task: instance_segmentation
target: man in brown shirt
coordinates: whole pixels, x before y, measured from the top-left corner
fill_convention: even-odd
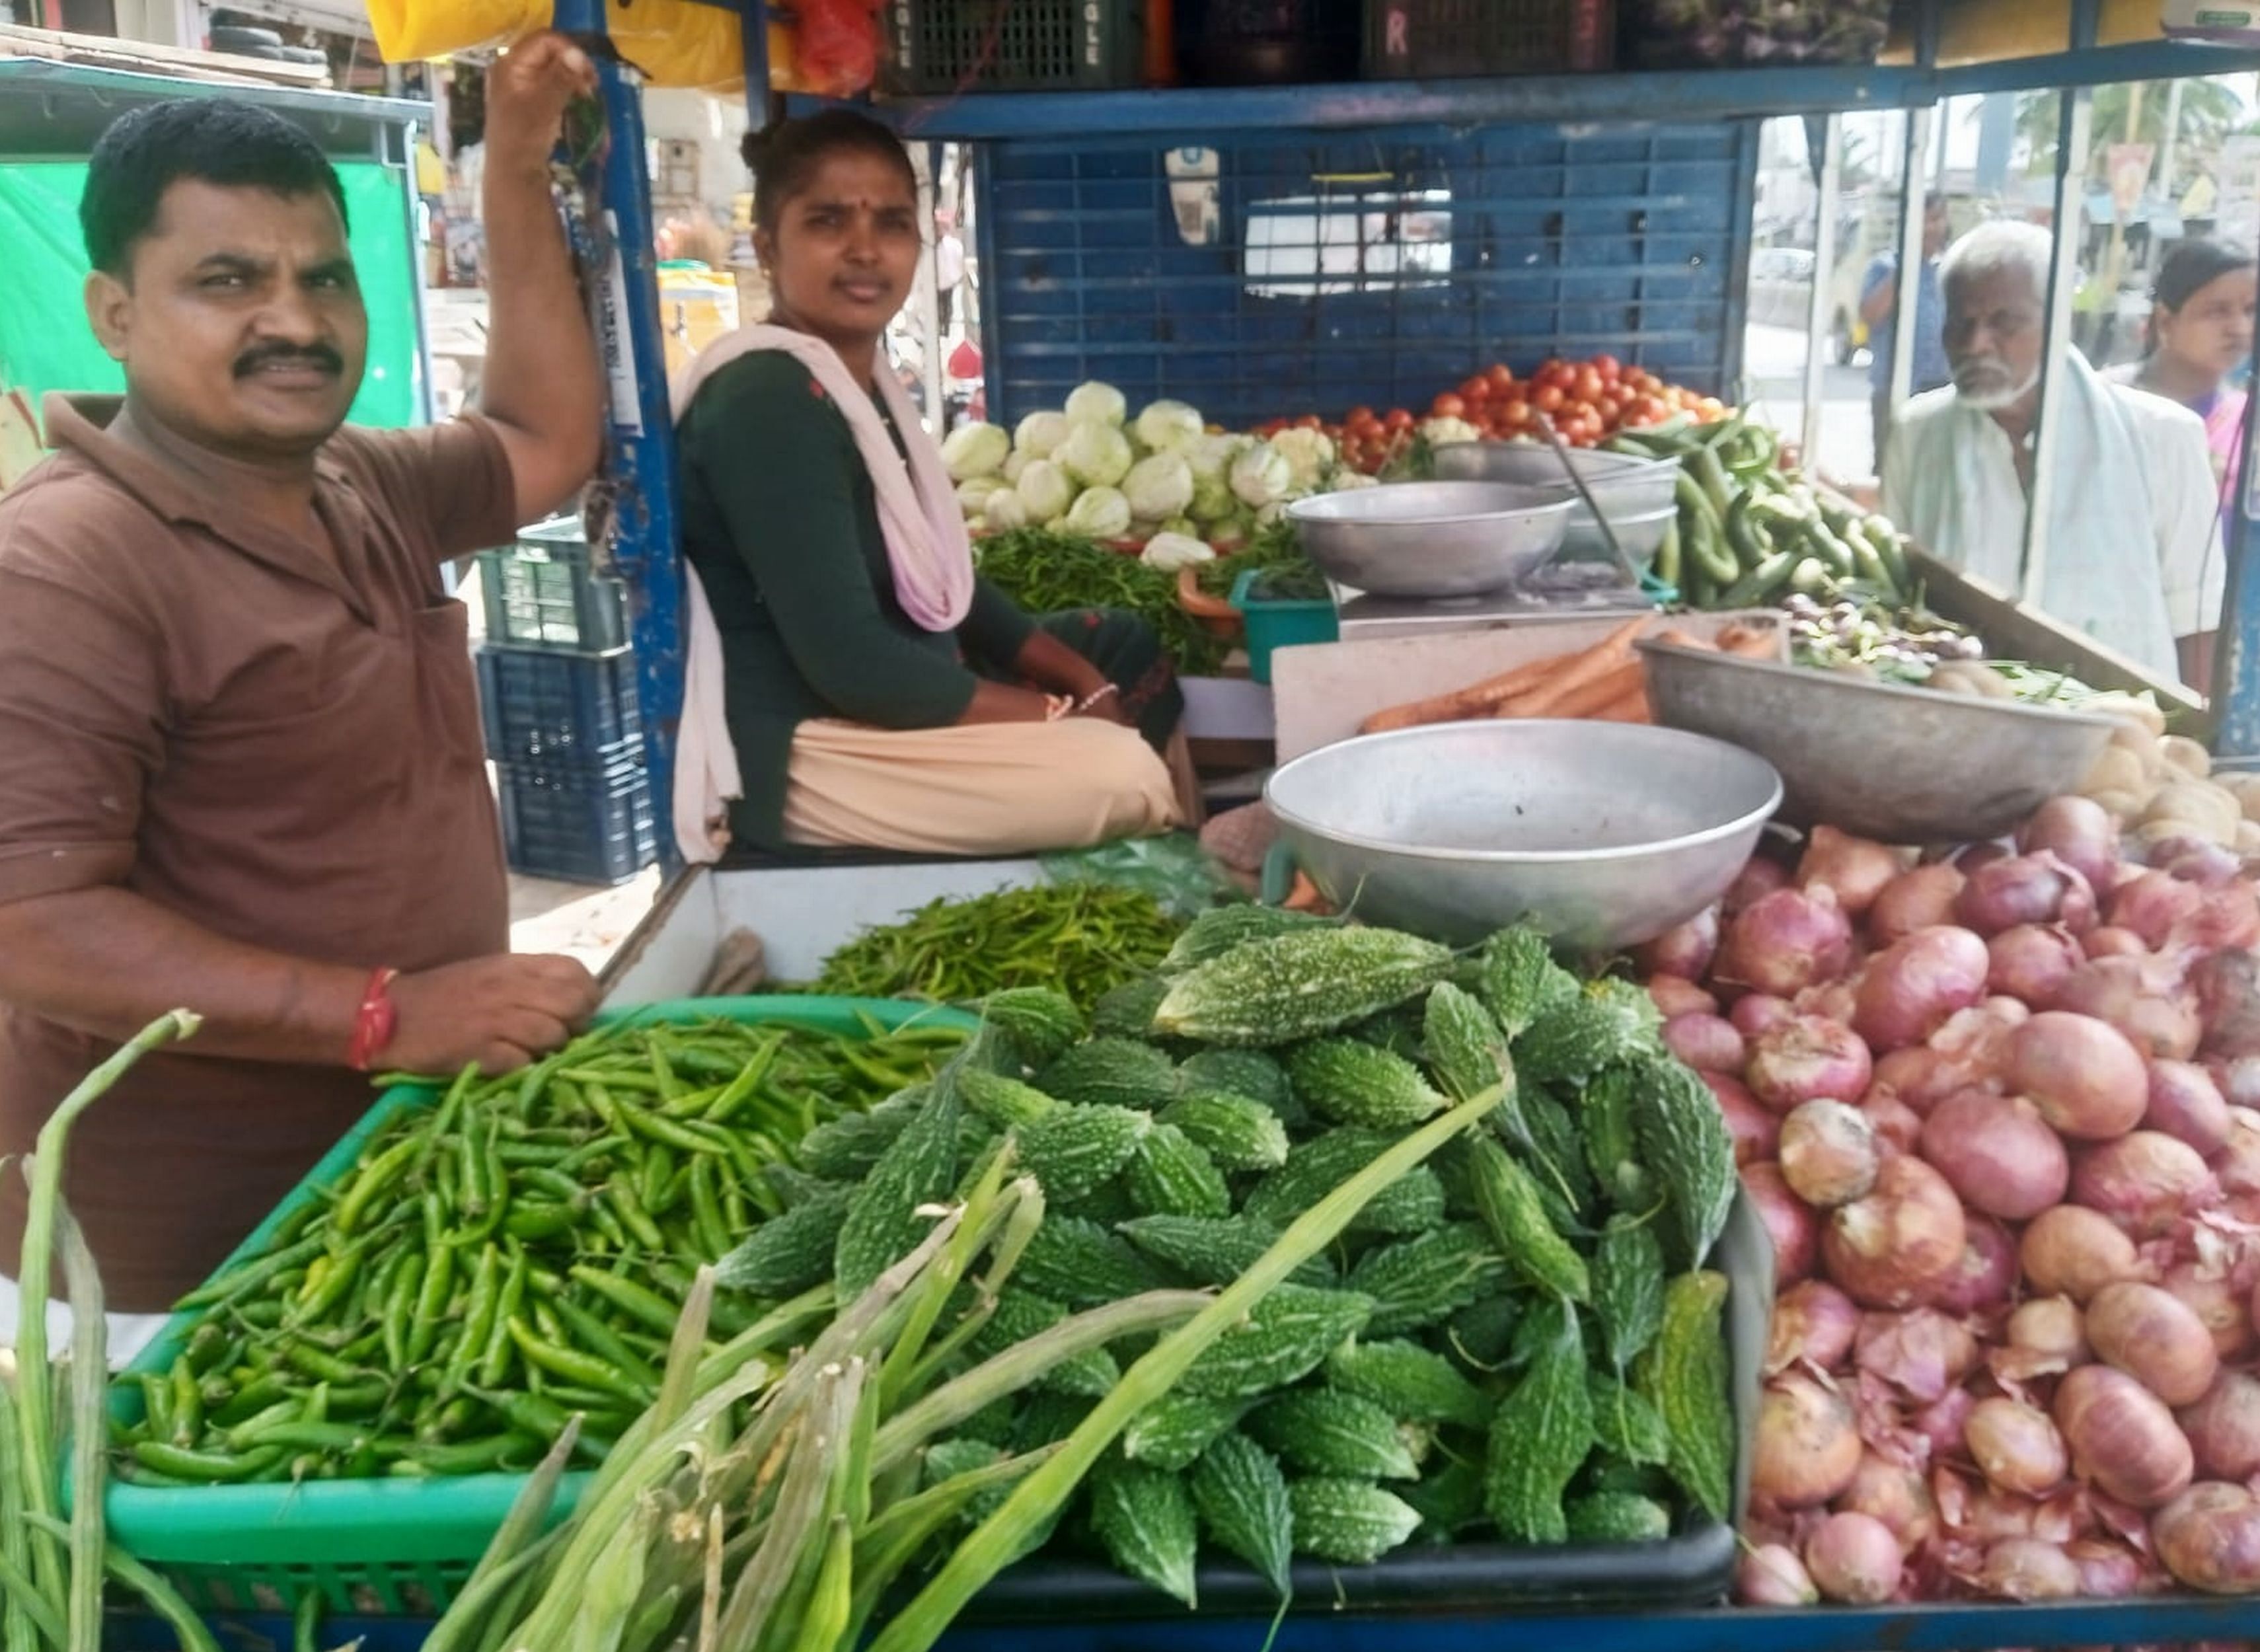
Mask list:
[[[440,585],[444,561],[506,540],[575,492],[597,454],[601,382],[549,187],[548,158],[568,104],[594,85],[586,56],[554,34],[521,43],[489,75],[484,204],[493,301],[482,412],[436,428],[385,433],[342,426],[363,368],[367,334],[336,176],[312,140],[268,111],[217,97],[154,105],[121,118],[96,147],[81,213],[91,258],[89,321],[127,377],[123,405],[49,403],[47,437],[59,452],[0,501],[0,1154],[25,1154],[60,1097],[121,1039],[175,1005],[205,1018],[192,1042],[147,1060],[82,1119],[72,1140],[66,1195],[97,1251],[113,1312],[154,1313],[205,1276],[369,1104],[366,1068],[505,1070],[562,1041],[595,1006],[595,983],[570,959],[509,955],[505,876],[484,769],[463,608]],[[24,1192],[13,1172],[0,1177],[0,1272],[14,1277]],[[0,1341],[13,1341],[13,1286],[0,1295]]]

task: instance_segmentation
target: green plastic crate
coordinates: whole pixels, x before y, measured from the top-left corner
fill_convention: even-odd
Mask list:
[[[318,1589],[333,1612],[393,1616],[433,1616],[450,1601],[518,1496],[525,1475],[487,1474],[451,1478],[338,1480],[170,1488],[111,1482],[104,1507],[111,1537],[166,1577],[200,1610],[288,1612],[307,1589]],[[888,1031],[917,1021],[974,1028],[976,1018],[947,1007],[910,1002],[795,996],[679,1000],[601,1015],[598,1023],[701,1021],[716,1018],[853,1034],[875,1022]],[[222,1270],[261,1249],[280,1223],[354,1168],[368,1141],[405,1109],[431,1105],[435,1087],[408,1084],[388,1091],[222,1266]],[[198,1316],[178,1313],[110,1391],[112,1417],[130,1424],[143,1415],[138,1375],[168,1370]],[[590,1477],[584,1471],[564,1477],[553,1518],[564,1518]],[[62,1490],[67,1508],[73,1491],[67,1479]]]
[[[1258,683],[1270,683],[1273,652],[1283,647],[1337,641],[1340,635],[1338,617],[1333,602],[1327,598],[1269,599],[1252,595],[1252,587],[1263,570],[1252,568],[1242,571],[1235,580],[1228,599],[1244,616],[1250,676]]]

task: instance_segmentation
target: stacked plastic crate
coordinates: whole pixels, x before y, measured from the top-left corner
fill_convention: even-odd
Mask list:
[[[633,876],[656,857],[654,808],[645,770],[642,732],[621,584],[594,576],[579,524],[569,518],[526,530],[514,545],[482,553],[478,559],[486,633],[476,661],[487,750],[497,765],[501,819],[509,865],[522,873],[580,883],[613,884]]]

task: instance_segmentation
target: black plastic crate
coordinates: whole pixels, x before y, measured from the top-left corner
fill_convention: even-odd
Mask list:
[[[629,642],[623,585],[593,575],[583,533],[577,520],[561,519],[524,531],[515,544],[481,552],[477,556],[487,640],[499,645],[596,653],[619,648]]]
[[[626,760],[607,763],[568,758],[497,762],[497,793],[506,858],[513,871],[576,883],[610,885],[626,882],[657,858],[655,812],[646,771],[640,762]]]
[[[888,0],[883,10],[886,49],[878,68],[882,90],[899,95],[947,95],[963,90],[1022,90],[1123,88],[1139,84],[1143,67],[1143,0]]]
[[[642,731],[636,690],[634,654],[626,647],[598,654],[488,645],[477,650],[476,665],[487,751],[497,762],[569,756],[599,764],[640,760]]]
[[[1887,41],[1892,9],[1890,0],[1834,0],[1831,4],[1804,7],[1750,7],[1732,10],[1693,25],[1682,20],[1683,8],[1650,0],[1625,0],[1628,62],[1634,68],[1667,70],[1691,68],[1873,64]]]
[[[1362,67],[1364,78],[1427,78],[1608,70],[1615,67],[1616,0],[1365,0]]]
[[[1362,0],[1173,0],[1172,19],[1180,74],[1185,83],[1196,85],[1244,85],[1316,83],[1355,79],[1362,39]]]

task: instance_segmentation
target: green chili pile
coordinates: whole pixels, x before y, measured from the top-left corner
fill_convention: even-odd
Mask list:
[[[695,1025],[619,1025],[593,1032],[519,1075],[457,1079],[437,1105],[407,1105],[371,1139],[346,1178],[291,1209],[266,1248],[209,1282],[180,1305],[204,1311],[168,1371],[139,1377],[144,1417],[118,1435],[121,1474],[144,1484],[454,1474],[532,1467],[579,1412],[583,1448],[593,1456],[652,1401],[694,1267],[721,1257],[761,1223],[783,1212],[797,1146],[814,1129],[922,1082],[964,1038],[955,1028],[910,1026],[862,1039],[793,1027],[718,1021]],[[734,1336],[753,1317],[740,1299],[716,1304],[716,1329]]]
[[[1087,1008],[1117,985],[1151,970],[1167,953],[1183,926],[1143,892],[1096,883],[1074,883],[1008,890],[963,899],[935,899],[898,924],[868,930],[828,957],[813,991],[847,997],[921,998],[947,1002],[969,1001],[1009,987],[1051,987]]]

